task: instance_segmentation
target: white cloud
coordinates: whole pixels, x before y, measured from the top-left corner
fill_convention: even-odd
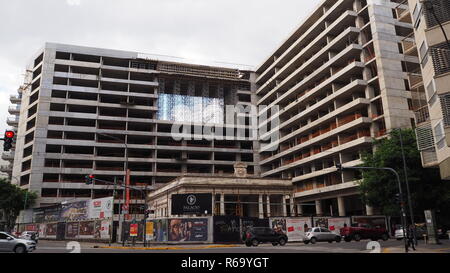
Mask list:
[[[81,0],[66,0],[67,4],[70,6],[79,6],[81,4]]]

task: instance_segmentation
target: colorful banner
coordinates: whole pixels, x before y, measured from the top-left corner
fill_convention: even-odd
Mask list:
[[[81,202],[77,202],[62,204],[60,219],[60,221],[73,221],[86,220],[88,219],[89,207],[89,201],[79,201]]]
[[[104,219],[111,218],[113,213],[113,197],[106,197],[108,198],[95,199],[90,201],[88,216],[88,219]]]
[[[208,219],[169,219],[169,241],[174,242],[202,242],[208,240]]]
[[[147,240],[150,240],[150,238],[152,239],[154,235],[154,226],[153,222],[146,222],[146,236]]]
[[[168,230],[167,228],[168,224],[168,220],[166,219],[162,219],[160,220],[155,220],[153,221],[154,225],[154,241],[159,242],[167,242],[168,240],[168,236],[167,232]]]
[[[139,228],[138,224],[130,224],[130,237],[137,237],[138,235],[138,226]]]

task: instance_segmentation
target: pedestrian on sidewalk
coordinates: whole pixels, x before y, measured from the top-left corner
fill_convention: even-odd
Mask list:
[[[414,234],[414,228],[411,224],[407,230],[407,242],[408,250],[411,246],[413,250],[416,251],[415,245]]]

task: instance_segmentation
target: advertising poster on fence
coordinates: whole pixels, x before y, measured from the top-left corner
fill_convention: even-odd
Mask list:
[[[286,218],[272,218],[274,219],[270,219],[271,223],[271,228],[276,231],[278,232],[282,232],[283,234],[287,234],[286,223]]]
[[[45,207],[44,210],[44,222],[56,222],[60,220],[61,206],[62,205],[54,205],[56,206]]]
[[[214,216],[213,221],[214,232],[213,234],[215,243],[241,243],[240,224],[240,218],[236,216]]]
[[[100,238],[103,239],[109,239],[110,237],[110,226],[111,222],[108,220],[103,220],[98,222],[100,222]]]
[[[208,219],[169,219],[169,241],[174,242],[202,242],[208,240]]]
[[[57,231],[57,224],[55,223],[53,224],[47,224],[46,227],[46,233],[45,231],[46,237],[54,237],[52,236],[56,237]]]
[[[94,236],[95,228],[95,223],[94,221],[91,221],[87,222],[80,222],[80,226],[79,231],[80,238],[91,238]]]
[[[113,198],[111,197],[106,197],[108,198],[95,199],[91,201],[90,202],[88,214],[88,218],[91,219],[105,219],[110,218],[112,217],[113,203]]]
[[[66,228],[66,238],[77,238],[77,237],[79,233],[79,222],[69,222],[71,223],[67,223]]]
[[[146,222],[146,238],[148,241],[153,240],[154,234],[154,223],[152,222]]]
[[[79,201],[81,202],[77,202],[62,204],[60,221],[69,221],[86,220],[88,219],[89,203],[91,202],[87,201]]]
[[[328,221],[328,229],[332,232],[338,235],[340,235],[340,229],[344,228],[346,226],[350,226],[351,223],[350,218],[329,218]]]
[[[40,238],[44,238],[46,235],[46,226],[48,225],[44,224],[39,224],[39,236]]]
[[[330,217],[314,217],[313,220],[314,227],[319,227],[328,228],[328,218]]]
[[[303,241],[305,234],[309,229],[311,226],[311,218],[287,218],[286,220],[286,224],[287,234],[289,241]]]

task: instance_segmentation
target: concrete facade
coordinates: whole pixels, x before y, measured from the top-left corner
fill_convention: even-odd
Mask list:
[[[398,47],[403,35],[412,31],[412,24],[398,21],[393,11],[398,4],[392,1],[331,0],[321,2],[315,10],[272,55],[263,62],[256,71],[257,94],[259,98],[258,105],[263,106],[279,105],[279,113],[269,113],[270,118],[280,118],[280,124],[267,134],[279,131],[280,140],[267,144],[261,151],[262,177],[287,178],[293,181],[296,206],[305,214],[344,216],[360,214],[374,214],[373,209],[364,207],[358,197],[358,182],[361,178],[361,173],[352,171],[337,172],[335,166],[339,163],[349,167],[359,165],[363,154],[371,150],[373,139],[385,137],[395,128],[411,128],[414,124],[414,116],[411,107],[411,93],[406,81],[408,76],[405,66],[418,64],[418,58],[405,55]],[[315,208],[301,205],[312,202],[316,204]],[[267,114],[269,110],[263,111],[259,115]]]
[[[80,200],[112,196],[113,186],[99,182],[92,186],[86,186],[84,176],[94,174],[96,178],[108,181],[123,181],[126,169],[131,169],[131,186],[149,191],[178,177],[189,173],[201,176],[234,176],[233,163],[245,162],[251,175],[259,175],[259,167],[256,163],[257,155],[253,148],[258,145],[256,141],[245,139],[216,140],[194,139],[172,140],[171,129],[175,121],[158,118],[158,98],[163,94],[193,96],[222,100],[227,105],[251,104],[254,96],[250,82],[251,72],[228,68],[177,63],[146,58],[134,52],[112,50],[48,43],[35,57],[29,67],[32,77],[24,89],[20,111],[13,174],[18,180],[12,182],[39,194],[36,206],[45,206],[68,200]],[[137,191],[131,194],[131,213],[142,214],[142,195]],[[237,126],[223,123],[215,125],[225,129],[238,127],[248,133],[251,127],[247,125]],[[123,191],[118,188],[118,196],[123,196]],[[120,208],[116,204],[116,214]]]

